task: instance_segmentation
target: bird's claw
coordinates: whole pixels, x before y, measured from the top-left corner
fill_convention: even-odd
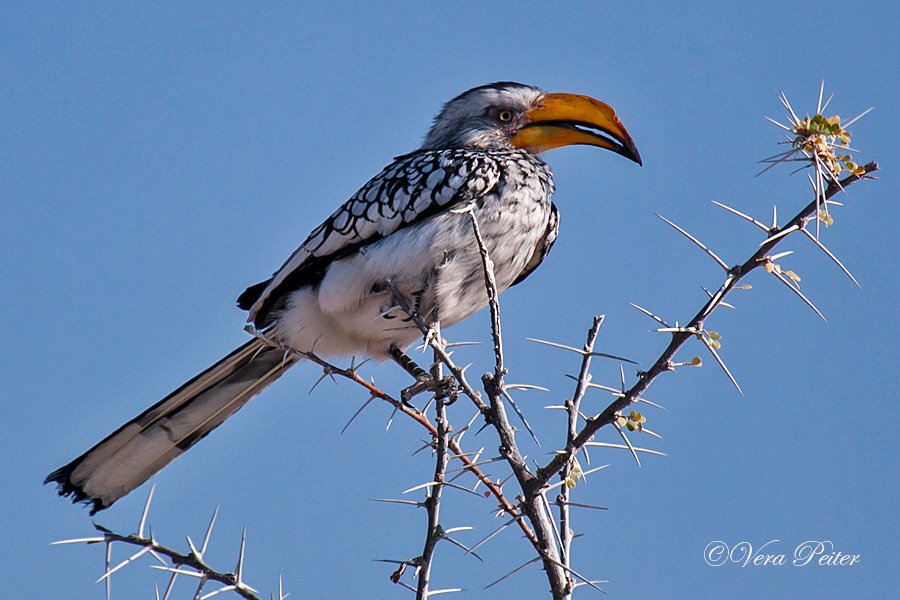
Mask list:
[[[410,408],[415,408],[411,403],[411,399],[417,395],[426,392],[433,392],[441,395],[446,398],[455,399],[457,388],[457,383],[455,378],[451,375],[446,375],[436,380],[432,375],[427,375],[423,377],[418,377],[416,383],[402,390],[400,394],[401,402],[406,406]]]

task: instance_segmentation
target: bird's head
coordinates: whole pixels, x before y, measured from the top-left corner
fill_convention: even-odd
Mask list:
[[[641,158],[629,134],[610,106],[587,96],[571,94],[546,94],[536,87],[510,82],[501,82],[474,88],[449,101],[437,117],[423,144],[422,149],[466,148],[520,148],[535,154],[555,148],[577,144],[591,145],[611,150],[641,165]]]

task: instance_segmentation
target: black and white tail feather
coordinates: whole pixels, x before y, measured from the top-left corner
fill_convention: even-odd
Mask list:
[[[118,429],[74,461],[50,474],[45,481],[58,483],[60,495],[73,497],[73,501],[90,503],[92,515],[126,495],[208,434],[284,373],[291,366],[300,360],[294,353],[286,354],[284,350],[265,345],[261,340],[255,339],[243,345],[151,407]]]

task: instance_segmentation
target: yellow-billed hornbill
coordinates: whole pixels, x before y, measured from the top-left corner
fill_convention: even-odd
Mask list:
[[[252,323],[268,337],[290,348],[323,356],[367,355],[382,360],[396,357],[422,335],[396,306],[397,293],[428,322],[446,327],[464,320],[487,305],[481,259],[469,217],[452,209],[471,204],[494,267],[497,287],[501,291],[522,281],[541,263],[557,237],[559,214],[551,199],[554,187],[550,170],[536,154],[575,143],[602,147],[641,164],[637,148],[610,106],[582,95],[542,93],[538,88],[504,81],[471,89],[445,104],[418,151],[398,157],[316,229],[271,278],[247,289],[237,301]],[[206,435],[300,359],[254,338],[123,426],[74,461],[49,475],[46,482],[57,482],[59,493],[90,504],[94,514],[130,492]]]

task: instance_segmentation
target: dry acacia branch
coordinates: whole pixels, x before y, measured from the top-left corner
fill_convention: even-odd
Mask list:
[[[672,333],[672,340],[648,371],[640,373],[638,381],[628,390],[604,409],[599,415],[589,419],[576,438],[569,443],[564,451],[558,454],[539,470],[532,484],[541,487],[547,484],[552,477],[563,469],[568,462],[594,435],[599,429],[614,422],[618,414],[641,397],[658,375],[672,369],[673,359],[680,348],[695,335],[689,331],[702,331],[705,320],[746,275],[769,261],[768,253],[784,239],[782,231],[803,229],[812,219],[817,218],[819,206],[839,192],[863,178],[878,170],[878,165],[873,162],[864,166],[861,171],[829,184],[822,197],[818,196],[781,228],[772,227],[768,238],[751,257],[742,264],[730,268],[724,284],[682,330]]]
[[[470,218],[482,261],[485,283],[485,287],[488,298],[492,327],[492,339],[494,343],[495,363],[494,381],[498,389],[502,389],[503,376],[507,373],[503,363],[503,354],[501,324],[499,310],[498,291],[494,275],[493,262],[490,257],[481,234],[478,222],[472,206],[468,206],[466,211]]]
[[[435,548],[443,536],[443,532],[439,522],[442,493],[449,460],[448,449],[450,427],[447,416],[446,403],[456,399],[448,396],[440,388],[435,395],[436,425],[436,433],[434,441],[435,457],[435,469],[432,486],[424,503],[428,516],[427,533],[423,551],[419,561],[418,582],[416,596],[417,600],[425,600],[429,594],[429,583]],[[431,375],[434,381],[440,381],[442,377],[441,364],[435,350],[435,363],[431,371]]]
[[[485,278],[485,286],[490,308],[495,359],[494,373],[483,374],[482,381],[489,400],[490,412],[490,423],[496,430],[500,439],[500,453],[507,461],[523,492],[522,509],[533,527],[535,539],[533,543],[547,575],[553,600],[562,600],[570,595],[572,587],[566,568],[560,561],[559,547],[555,538],[556,531],[547,502],[539,487],[531,484],[536,477],[528,468],[515,440],[515,430],[510,423],[506,413],[503,399],[504,391],[503,377],[507,373],[503,363],[502,338],[499,311],[498,292],[494,278],[491,258],[481,236],[477,219],[473,212],[468,210],[482,261]]]
[[[111,598],[110,585],[112,575],[144,554],[149,553],[162,564],[153,568],[171,572],[172,576],[164,594],[164,600],[169,598],[175,579],[179,574],[194,577],[200,580],[194,596],[199,598],[204,585],[210,581],[221,583],[222,587],[202,597],[207,598],[223,592],[231,591],[248,600],[259,600],[258,592],[243,581],[243,563],[245,552],[246,528],[242,536],[237,564],[234,572],[221,572],[207,565],[204,558],[218,511],[217,507],[210,522],[199,550],[194,544],[190,537],[186,539],[191,552],[182,553],[157,542],[151,534],[149,538],[143,536],[150,505],[153,497],[154,489],[152,487],[143,511],[137,533],[129,535],[121,535],[95,523],[94,526],[103,536],[54,542],[54,544],[85,543],[106,543],[105,562],[105,573],[97,582],[105,580],[107,598]],[[121,543],[142,548],[137,553],[114,567],[110,567],[111,550],[114,543]],[[285,598],[279,577],[279,599]],[[162,557],[169,558],[169,564]]]
[[[587,339],[583,349],[581,370],[577,379],[575,392],[571,400],[566,400],[566,408],[568,416],[567,439],[567,445],[573,441],[577,434],[577,427],[580,414],[580,404],[588,388],[590,381],[590,368],[594,345],[604,316],[594,317],[592,326],[588,332]],[[562,566],[568,570],[572,567],[571,544],[574,536],[574,532],[571,524],[570,503],[570,487],[568,483],[572,478],[576,463],[574,458],[566,463],[560,474],[563,484],[557,498],[557,504],[560,516],[559,523],[560,550]]]
[[[192,573],[183,571],[180,567],[185,567],[193,569],[205,579],[218,582],[229,588],[243,598],[250,600],[261,600],[244,582],[240,581],[238,573],[220,572],[205,564],[202,559],[193,553],[184,554],[160,544],[151,538],[141,538],[135,535],[122,536],[97,525],[94,526],[103,533],[106,540],[111,543],[119,542],[144,548],[148,548],[154,552],[169,558],[176,567],[178,573],[188,575]]]

